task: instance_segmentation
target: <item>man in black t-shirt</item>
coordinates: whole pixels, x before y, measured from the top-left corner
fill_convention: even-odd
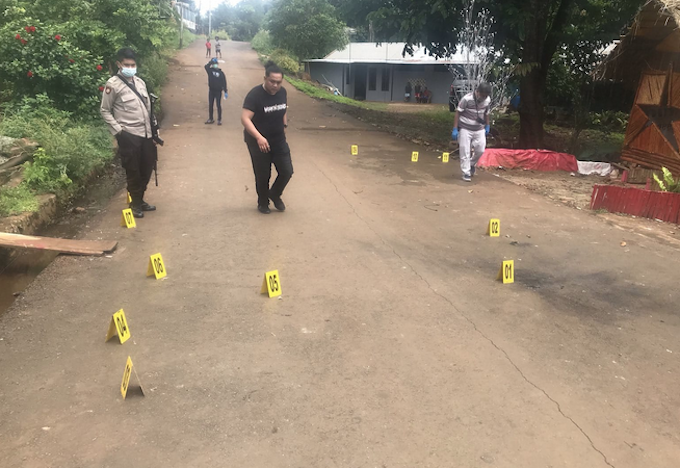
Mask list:
[[[283,192],[293,174],[293,170],[289,146],[286,141],[285,128],[287,128],[287,91],[282,87],[283,77],[283,71],[271,61],[265,65],[266,70],[264,83],[255,87],[249,92],[244,101],[241,120],[244,127],[245,141],[251,156],[256,182],[256,188],[258,196],[258,210],[264,214],[270,214],[269,200],[273,201],[275,208],[280,211],[285,211],[286,207],[281,198]],[[276,180],[270,189],[271,169],[273,163],[278,173]]]

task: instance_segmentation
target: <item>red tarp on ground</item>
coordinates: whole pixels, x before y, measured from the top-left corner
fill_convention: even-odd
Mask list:
[[[544,150],[515,150],[499,148],[486,149],[476,166],[485,167],[497,167],[501,166],[508,169],[521,169],[541,171],[556,171],[560,170],[570,172],[578,172],[578,163],[576,157],[572,155],[564,153],[560,153]]]

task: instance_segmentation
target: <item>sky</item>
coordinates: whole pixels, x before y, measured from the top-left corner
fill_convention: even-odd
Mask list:
[[[196,4],[200,4],[200,10],[205,13],[210,7],[214,8],[221,3],[225,3],[233,5],[237,4],[241,0],[196,0]]]

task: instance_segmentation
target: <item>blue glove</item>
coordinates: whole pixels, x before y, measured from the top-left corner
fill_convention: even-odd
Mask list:
[[[228,94],[225,90],[224,97],[225,101],[228,97]]]
[[[489,135],[490,133],[490,125],[486,125],[485,129],[486,133],[486,135]]]
[[[458,128],[454,128],[451,135],[453,140],[453,141],[457,141],[459,136],[459,130]]]

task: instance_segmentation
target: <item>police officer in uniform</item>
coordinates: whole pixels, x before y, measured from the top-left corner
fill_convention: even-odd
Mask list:
[[[148,203],[143,199],[157,160],[157,148],[153,138],[151,101],[145,82],[136,76],[136,54],[131,48],[125,48],[118,51],[116,64],[119,70],[117,74],[107,81],[103,95],[100,111],[103,118],[109,126],[111,133],[116,136],[122,165],[126,172],[128,191],[132,200],[130,207],[135,218],[144,218],[144,212],[155,211],[156,207]]]

